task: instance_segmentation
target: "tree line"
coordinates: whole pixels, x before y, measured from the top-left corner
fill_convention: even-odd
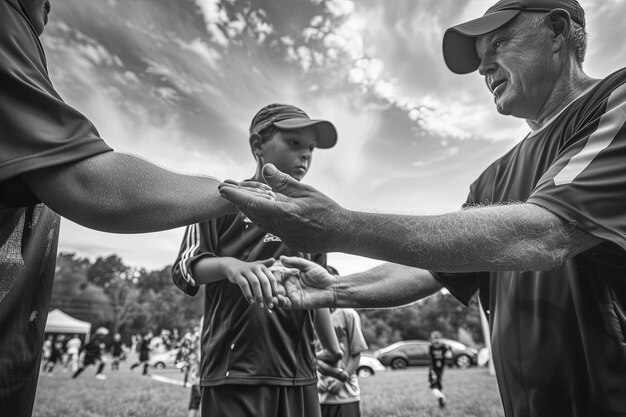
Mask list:
[[[101,326],[107,327],[112,332],[120,332],[125,339],[129,339],[130,335],[150,331],[157,335],[163,329],[178,329],[183,333],[198,325],[203,309],[204,296],[202,290],[194,297],[186,295],[176,287],[171,278],[171,266],[152,271],[126,265],[118,255],[99,257],[93,261],[70,252],[61,252],[58,256],[51,303],[51,309],[58,308],[74,317],[91,323],[94,329]],[[359,310],[364,336],[371,350],[382,347],[399,340],[412,339],[427,339],[431,330],[439,330],[445,336],[473,344],[481,344],[483,340],[477,299],[473,298],[466,308],[449,294],[440,292],[428,298],[407,306],[389,309]]]

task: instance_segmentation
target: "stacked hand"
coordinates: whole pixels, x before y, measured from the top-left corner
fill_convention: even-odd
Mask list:
[[[250,182],[242,183],[228,180],[221,184],[219,188],[222,196],[236,206],[249,218],[263,230],[279,236],[286,245],[293,249],[311,253],[333,251],[329,242],[335,241],[330,234],[339,231],[348,223],[346,218],[347,212],[335,202],[312,187],[306,185],[279,171],[272,164],[266,164],[263,169],[263,175],[269,186],[274,190],[274,194],[259,194]]]
[[[302,258],[294,257],[283,257],[280,259],[284,267],[271,270],[278,283],[277,296],[278,306],[283,308],[292,309],[313,309],[325,307],[333,307],[335,304],[335,289],[337,278],[320,265]]]

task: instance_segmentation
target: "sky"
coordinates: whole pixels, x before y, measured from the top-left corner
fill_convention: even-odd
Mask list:
[[[490,163],[522,139],[529,130],[523,120],[499,115],[479,74],[455,75],[446,68],[440,47],[446,28],[482,15],[494,2],[490,0],[247,0],[101,0],[52,0],[50,20],[42,37],[51,78],[62,97],[92,120],[104,140],[117,151],[138,155],[158,165],[181,173],[239,180],[251,177],[256,166],[247,142],[249,122],[258,109],[272,102],[296,104],[312,117],[333,121],[340,137],[334,149],[315,151],[311,169],[304,180],[351,210],[427,215],[456,211],[466,199],[470,184]],[[137,235],[120,235],[91,231],[63,218],[58,249],[91,258],[117,254],[129,265],[158,270],[174,262],[184,229]],[[586,12],[589,45],[584,70],[592,77],[604,77],[626,64],[625,0],[579,0]],[[331,252],[328,262],[344,274],[365,270],[382,261]]]

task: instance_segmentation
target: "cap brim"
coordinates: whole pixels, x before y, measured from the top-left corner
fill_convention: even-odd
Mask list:
[[[476,51],[476,37],[484,35],[493,31],[499,28],[513,19],[522,11],[515,8],[515,10],[503,10],[491,13],[479,18],[450,28],[445,32],[443,40],[443,53],[445,62],[449,69],[454,72],[460,74],[470,73],[476,70],[481,62]]]
[[[296,118],[292,119],[282,120],[272,124],[280,129],[289,130],[295,130],[311,126],[315,127],[317,134],[317,148],[325,149],[333,147],[337,141],[337,132],[334,126],[331,122],[324,120],[315,120],[303,118]]]

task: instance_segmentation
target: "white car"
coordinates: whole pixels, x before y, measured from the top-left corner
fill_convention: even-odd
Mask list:
[[[387,371],[385,367],[376,357],[365,353],[360,354],[360,360],[359,365],[356,371],[357,376],[361,378],[366,378],[371,376],[379,372]]]
[[[164,369],[168,367],[174,367],[176,364],[176,358],[178,353],[178,349],[175,349],[163,352],[151,354],[148,363],[151,367],[158,369]]]

